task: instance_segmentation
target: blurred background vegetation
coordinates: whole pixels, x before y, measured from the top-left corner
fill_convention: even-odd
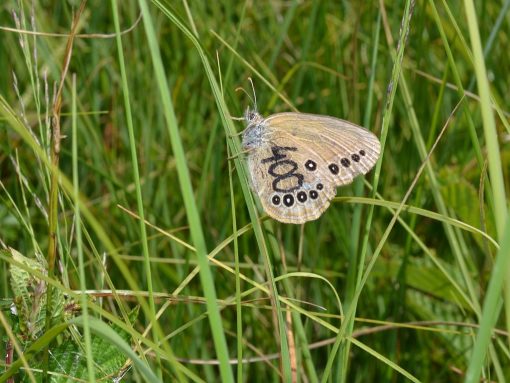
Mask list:
[[[289,379],[301,381],[392,382],[408,381],[449,382],[465,380],[499,241],[497,213],[509,209],[494,196],[490,161],[500,162],[503,189],[510,193],[510,130],[508,125],[510,77],[509,0],[475,2],[476,16],[483,49],[500,153],[489,150],[474,68],[481,63],[473,53],[466,8],[470,2],[421,0],[412,3],[408,36],[400,35],[409,4],[404,1],[155,1],[148,4],[150,19],[142,17],[142,1],[121,1],[113,12],[111,2],[90,0],[83,7],[78,0],[4,1],[0,6],[0,92],[3,107],[0,122],[0,246],[48,263],[52,211],[56,216],[57,260],[52,278],[77,294],[84,285],[92,302],[113,315],[109,322],[126,325],[136,334],[161,342],[162,347],[154,350],[146,344],[134,349],[160,380],[227,381],[229,373],[215,365],[223,336],[235,379],[254,381]],[[380,167],[343,189],[322,217],[301,227],[263,220],[260,238],[256,235],[259,224],[246,207],[256,207],[246,192],[246,179],[231,159],[242,159],[223,115],[239,117],[252,101],[236,88],[242,87],[251,95],[249,77],[253,78],[259,111],[264,115],[291,110],[336,116],[364,126],[385,140]],[[51,208],[51,169],[41,157],[51,158],[52,115],[67,56],[69,63],[62,90],[60,159],[57,168],[68,181],[73,178],[73,160],[77,165],[82,206],[82,238],[78,238],[73,191],[60,184],[57,205]],[[478,359],[485,378],[497,382],[510,375],[507,323],[501,315],[488,360]],[[2,257],[3,351],[11,344],[6,329],[16,321],[8,313],[13,298],[9,252]],[[217,300],[212,301],[206,275],[193,270],[206,253],[217,259],[209,262]],[[113,13],[118,12],[126,80],[122,79]],[[164,67],[163,77],[156,69],[150,43],[151,30]],[[403,211],[393,227],[393,212],[411,187],[411,194],[404,202],[416,210]],[[168,130],[175,129],[184,150],[185,162],[177,156]],[[80,327],[51,340],[50,351],[82,331]],[[125,381],[147,380],[137,367],[123,371]],[[147,301],[133,325],[121,314]],[[444,125],[448,124],[423,172],[419,170]],[[136,188],[140,189],[147,239],[140,225]],[[76,118],[77,152],[72,152],[72,118]],[[16,126],[22,126],[42,151],[37,152]],[[84,278],[80,276],[78,242],[84,251]],[[76,112],[72,112],[72,75],[76,76]],[[221,325],[208,321],[211,308],[221,315]],[[395,55],[399,41],[405,42],[402,62]],[[74,17],[76,34],[70,51],[68,44]],[[352,322],[340,320],[350,308],[356,319]],[[277,286],[278,307],[270,297],[271,286]],[[349,323],[341,340],[335,337],[342,323]],[[93,306],[88,314],[108,322]],[[43,347],[32,359],[44,364]],[[377,196],[372,196],[374,173],[378,177]],[[221,83],[221,97],[213,91],[213,83]],[[241,133],[243,122],[228,120]],[[96,359],[95,376],[101,377],[101,364]],[[74,376],[89,380],[88,370]],[[400,73],[400,81],[392,81],[392,73]],[[194,35],[199,48],[182,28]],[[128,89],[129,114],[124,97]],[[501,311],[502,297],[494,302]],[[172,96],[166,101],[162,87]],[[134,142],[128,135],[132,123]],[[131,346],[135,337],[124,337]]]

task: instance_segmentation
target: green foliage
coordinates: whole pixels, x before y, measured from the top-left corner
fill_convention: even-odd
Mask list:
[[[49,369],[52,373],[51,383],[60,383],[67,382],[78,379],[86,380],[88,375],[86,360],[88,356],[84,350],[83,344],[68,336],[67,335],[65,341],[56,346],[51,349],[51,357],[49,365]],[[125,354],[120,351],[111,341],[101,336],[92,334],[91,357],[93,359],[96,370],[96,378],[98,381],[105,380],[111,380],[124,374],[122,370],[128,368],[128,360]],[[131,335],[118,326],[112,323],[111,329],[121,336],[124,341],[130,343]],[[133,323],[137,318],[139,309],[135,308],[129,315],[129,320]],[[42,381],[42,375],[36,374],[38,381]],[[26,374],[24,382],[31,382]]]
[[[510,192],[509,53],[510,27],[507,22],[510,0],[491,2],[429,0],[385,2],[375,1],[124,1],[88,1],[80,14],[80,1],[0,1],[0,182],[0,287],[4,313],[14,304],[17,315],[7,315],[0,328],[2,355],[9,355],[0,383],[15,369],[29,382],[32,369],[47,370],[56,381],[78,378],[88,381],[113,378],[133,361],[122,381],[142,381],[152,374],[162,381],[263,381],[292,380],[316,382],[447,382],[467,380],[504,381],[510,374],[510,352],[506,335],[510,327],[510,279],[498,265],[505,265],[504,230]],[[245,125],[235,120],[254,101],[248,77],[252,78],[261,115],[290,110],[336,116],[366,126],[385,143],[378,166],[363,179],[338,190],[338,197],[320,218],[299,228],[267,220],[250,191],[238,134]],[[56,169],[50,151],[55,118],[54,96],[62,85],[60,152]],[[99,319],[134,348],[131,354],[94,327]],[[73,323],[82,294],[86,295],[90,322]],[[51,230],[57,241],[55,270],[47,272]],[[52,285],[52,320],[46,325],[47,286]],[[71,51],[68,42],[74,19],[78,23]],[[70,59],[66,77],[61,80],[67,55]],[[49,217],[56,217],[56,227],[49,227]],[[34,370],[33,380],[39,381],[43,374]],[[90,329],[90,348],[84,339]]]
[[[10,276],[10,283],[13,294],[13,302],[16,308],[17,323],[20,331],[17,335],[26,343],[30,342],[39,337],[45,326],[47,307],[47,287],[46,282],[39,276],[47,276],[47,269],[43,261],[38,261],[24,256],[13,248],[6,251],[2,251],[3,254],[10,255],[15,263],[11,263],[9,268]],[[64,320],[64,307],[70,303],[64,296],[61,290],[56,290],[52,297],[52,316],[51,323],[57,323]]]
[[[46,310],[46,284],[42,277],[46,277],[47,271],[44,262],[28,258],[12,248],[1,253],[13,258],[9,268],[13,300],[16,310],[13,316],[16,327],[16,337],[24,348],[28,346],[42,335],[45,326]],[[81,338],[74,336],[72,331],[63,333],[64,339],[50,349],[51,353],[48,369],[51,373],[51,382],[55,383],[72,381],[78,379],[87,379],[88,373],[86,360],[91,357],[97,370],[96,378],[100,380],[113,378],[120,375],[122,367],[127,368],[128,357],[110,340],[94,333],[91,338],[91,352],[89,356],[85,350]],[[59,323],[72,319],[75,310],[72,301],[65,298],[63,292],[57,289],[53,295],[52,314],[52,324]],[[131,335],[118,325],[112,324],[110,328],[126,342],[131,344]],[[137,320],[139,309],[135,308],[128,315],[129,323],[133,324]],[[40,361],[31,363],[35,371],[41,371],[44,364]],[[31,382],[31,375],[23,374],[25,382]],[[38,382],[43,382],[42,374],[35,374]]]

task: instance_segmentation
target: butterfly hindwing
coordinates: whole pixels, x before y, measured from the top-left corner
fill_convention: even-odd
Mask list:
[[[283,133],[275,134],[271,141],[254,150],[249,154],[248,161],[250,173],[252,177],[252,186],[257,193],[266,212],[275,219],[288,223],[300,223],[318,218],[329,205],[329,201],[336,195],[333,176],[317,171],[327,165],[323,159],[317,156],[305,146],[301,145],[295,140]]]

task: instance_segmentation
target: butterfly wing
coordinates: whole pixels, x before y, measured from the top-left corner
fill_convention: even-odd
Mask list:
[[[380,145],[376,136],[364,129],[349,122],[331,117],[297,113],[279,113],[271,116],[264,121],[265,129],[264,139],[259,146],[250,151],[248,157],[248,164],[252,180],[252,186],[257,193],[266,212],[277,221],[297,224],[316,219],[326,210],[336,193],[336,187],[350,183],[356,175],[367,173],[376,162],[380,151]]]
[[[336,187],[351,183],[356,176],[367,173],[375,164],[380,154],[380,142],[374,134],[364,128],[350,122],[329,116],[300,113],[279,113],[269,117],[266,121],[269,126],[277,131],[285,132],[299,141],[321,156],[328,162],[327,166],[335,181]]]

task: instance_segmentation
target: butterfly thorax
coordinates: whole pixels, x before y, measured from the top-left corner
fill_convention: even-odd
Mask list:
[[[267,133],[267,126],[263,117],[255,110],[248,108],[247,109],[244,116],[247,126],[243,132],[242,141],[243,149],[251,149],[260,147],[264,142],[264,137]]]

